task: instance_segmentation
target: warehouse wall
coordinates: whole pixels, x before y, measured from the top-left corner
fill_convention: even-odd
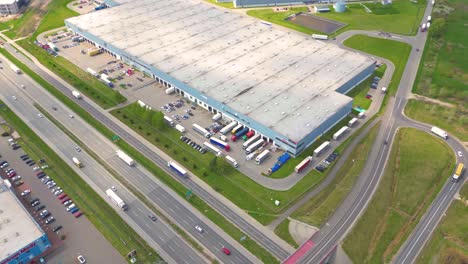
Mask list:
[[[313,3],[313,1],[303,0],[305,1],[291,0],[234,0],[234,6],[237,7],[246,7],[267,6],[273,6],[292,5],[301,5]]]

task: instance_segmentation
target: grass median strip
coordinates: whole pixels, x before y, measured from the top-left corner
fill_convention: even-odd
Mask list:
[[[266,263],[278,263],[278,260],[262,247],[232,224],[216,211],[194,194],[189,201],[191,204],[232,237],[237,240],[243,237],[247,238],[241,242],[243,246],[253,254]],[[2,48],[0,52],[13,62],[25,73],[31,76],[37,82],[82,118],[106,137],[111,139],[115,134],[100,122],[93,118],[90,114],[69,98],[47,82]],[[126,142],[120,139],[116,144],[125,152],[146,168],[155,176],[181,196],[185,198],[187,190],[181,183],[177,181]]]
[[[289,227],[290,221],[289,219],[286,219],[280,223],[275,229],[275,233],[280,237],[287,242],[292,246],[295,248],[298,248],[299,246],[298,244],[291,235],[289,231]]]
[[[445,182],[451,175],[454,165],[454,155],[449,147],[440,139],[419,130],[407,128],[403,128],[398,131],[382,178],[377,190],[366,210],[344,241],[343,248],[354,263],[388,263],[414,228]]]
[[[124,222],[111,206],[110,206],[85,182],[41,139],[17,116],[8,107],[4,106],[0,109],[0,114],[21,136],[20,142],[24,150],[34,159],[45,158],[49,166],[45,171],[49,175],[54,179],[82,210],[86,216],[116,249],[125,257],[132,249],[136,249],[138,253],[138,259],[143,263],[151,263],[161,261],[160,256],[143,240],[138,235],[133,229]]]
[[[213,260],[211,255],[206,253],[203,247],[199,244],[181,228],[170,220],[167,216],[158,209],[133,185],[111,167],[92,150],[88,147],[72,133],[59,122],[44,109],[38,105],[35,105],[38,110],[63,132],[73,141],[90,155],[95,160],[109,172],[112,176],[133,193],[133,194],[156,214],[166,222],[170,224],[172,228],[188,242],[197,250],[201,253],[207,258]]]

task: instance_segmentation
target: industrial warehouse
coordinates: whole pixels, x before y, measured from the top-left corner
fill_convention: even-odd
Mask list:
[[[32,259],[38,256],[52,246],[47,236],[35,220],[30,215],[4,181],[0,179],[0,236],[1,240],[0,245],[0,264],[30,263]]]
[[[224,120],[234,120],[254,130],[264,138],[295,156],[299,154],[317,139],[350,113],[353,100],[345,94],[371,74],[375,67],[375,61],[367,57],[312,39],[308,36],[273,26],[265,22],[194,0],[141,0],[122,3],[117,6],[66,20],[66,25],[74,32],[118,59],[151,76],[166,87],[174,87],[176,92],[213,113],[222,113]]]

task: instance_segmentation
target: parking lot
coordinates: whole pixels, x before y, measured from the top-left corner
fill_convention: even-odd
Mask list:
[[[9,138],[3,137],[0,140],[0,146],[1,152],[0,163],[6,161],[8,165],[1,165],[1,177],[9,179],[14,182],[16,192],[26,208],[45,232],[46,232],[52,244],[52,248],[45,252],[44,257],[47,263],[78,263],[77,257],[81,255],[85,257],[87,263],[126,263],[123,258],[87,219],[85,215],[77,217],[66,210],[65,206],[61,203],[70,198],[70,204],[73,203],[73,197],[64,198],[62,201],[58,197],[61,193],[59,187],[53,184],[46,185],[41,181],[47,177],[47,160],[42,164],[38,161],[32,161],[24,152],[20,146],[15,150],[9,145],[14,143],[8,141]],[[37,174],[41,174],[42,171],[45,175],[38,178]],[[41,165],[45,169],[37,169]],[[29,166],[26,162],[30,162]]]

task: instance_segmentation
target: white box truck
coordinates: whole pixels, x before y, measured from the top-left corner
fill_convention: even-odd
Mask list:
[[[169,87],[171,88],[167,88],[165,91],[166,94],[170,94],[174,92],[175,90],[175,88],[173,87]]]
[[[79,168],[82,168],[83,166],[83,165],[79,159],[75,157],[72,157],[72,160],[75,165]]]
[[[15,73],[20,74],[21,72],[19,68],[15,65],[14,64],[10,64],[10,67]]]
[[[218,113],[216,114],[212,117],[213,122],[214,121],[219,121],[217,120],[221,119],[222,115],[221,113]]]
[[[80,99],[81,98],[81,94],[77,91],[72,91],[72,94],[75,98]]]
[[[175,127],[175,129],[182,133],[185,133],[186,130],[185,129],[182,125],[178,124],[176,124]]]
[[[351,119],[348,123],[348,126],[351,127],[352,127],[357,124],[358,120],[357,118],[355,118]]]
[[[173,120],[169,117],[168,116],[164,116],[164,120],[171,126],[174,126],[175,124]]]
[[[236,160],[230,156],[227,156],[225,157],[228,162],[233,166],[237,168],[239,166]]]
[[[126,164],[130,166],[134,166],[135,165],[135,161],[129,156],[127,154],[120,150],[117,150],[116,153],[119,158],[123,160]]]

